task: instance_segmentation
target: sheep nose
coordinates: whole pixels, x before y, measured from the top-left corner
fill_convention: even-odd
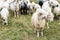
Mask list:
[[[5,19],[2,20],[5,21]]]
[[[6,23],[3,24],[6,25]]]
[[[58,7],[58,6],[59,5],[55,6]]]

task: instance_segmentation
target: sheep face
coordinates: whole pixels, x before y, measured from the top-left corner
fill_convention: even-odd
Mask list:
[[[2,18],[2,24],[4,25],[8,25],[7,20],[7,19]]]
[[[53,7],[58,7],[58,3],[59,4],[56,0],[49,0],[49,4]]]
[[[46,17],[41,13],[39,13],[38,16],[38,20],[42,19],[46,19]]]

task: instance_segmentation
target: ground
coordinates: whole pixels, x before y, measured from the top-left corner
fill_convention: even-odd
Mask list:
[[[4,25],[1,24],[1,18],[0,21],[0,40],[60,40],[60,24],[58,24],[60,21],[60,20],[57,19],[55,20],[51,23],[49,23],[50,25],[50,29],[46,29],[48,28],[46,27],[45,26],[44,35],[43,37],[39,37],[37,38],[35,33],[34,35],[33,28],[33,27],[31,23],[31,15],[27,15],[23,16],[25,15],[20,15],[20,17],[19,18],[9,17],[9,25],[8,26]],[[31,1],[32,1],[33,0],[31,0]],[[36,2],[36,1],[35,0],[35,2]]]

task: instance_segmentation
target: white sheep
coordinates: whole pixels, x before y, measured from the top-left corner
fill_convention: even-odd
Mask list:
[[[9,12],[7,8],[3,8],[0,13],[2,18],[3,24],[4,25],[8,25],[8,20]]]
[[[44,4],[42,5],[42,9],[43,9],[48,12],[51,12],[51,8],[49,2],[50,1],[48,1],[44,2]]]
[[[54,6],[55,7],[59,5],[59,2],[56,0],[49,0],[49,2],[50,6]]]
[[[4,1],[0,1],[0,11],[3,7]]]
[[[34,8],[35,9],[40,8],[42,7],[38,4],[34,2],[31,3],[31,4]]]
[[[31,20],[32,24],[34,27],[34,32],[38,31],[37,32],[37,37],[39,37],[39,30],[41,32],[41,36],[43,36],[43,32],[46,22],[47,14],[48,14],[45,10],[41,9],[37,9],[35,13],[33,13]]]
[[[49,30],[49,22],[53,22],[54,18],[54,14],[52,12],[48,14],[47,17],[46,22],[47,20],[47,27]]]
[[[47,21],[48,19],[47,24],[47,28],[49,28],[49,24],[48,24],[50,20],[50,22],[53,21],[54,17],[54,16],[52,12],[52,9],[49,3],[49,1],[47,1],[43,3],[45,4],[42,5],[42,9],[44,9],[47,13],[48,11]]]
[[[26,4],[30,3],[30,0],[25,0],[25,2]]]
[[[39,9],[42,7],[38,4],[35,4],[34,8],[36,9],[34,10]]]
[[[7,0],[8,3],[10,3],[14,2],[14,0]]]
[[[15,2],[13,3],[11,3],[10,6],[10,11],[11,9],[14,13],[14,17],[17,17],[19,9],[19,3]]]
[[[59,15],[60,17],[60,7],[56,7],[53,9],[53,13],[57,15],[55,16],[58,16],[59,20],[60,19]]]
[[[16,10],[16,17],[18,17],[19,13],[18,14],[20,7],[18,6],[20,6],[18,2],[14,2],[15,8],[16,6],[15,12]]]
[[[5,8],[9,9],[9,4],[6,0],[3,4],[3,8]]]

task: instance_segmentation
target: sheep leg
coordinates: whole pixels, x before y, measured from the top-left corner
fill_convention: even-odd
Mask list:
[[[49,30],[49,24],[47,22],[47,27]]]
[[[34,33],[36,33],[36,29],[34,27]]]
[[[14,13],[14,17],[16,17],[16,10]]]
[[[39,30],[37,30],[37,37],[39,37]]]
[[[21,15],[22,13],[22,9],[20,9]]]
[[[17,12],[16,16],[19,17],[19,13]]]
[[[43,36],[43,29],[41,32],[41,36]]]
[[[27,13],[27,8],[26,10],[26,15]]]
[[[14,15],[14,11],[12,15],[13,17]]]

